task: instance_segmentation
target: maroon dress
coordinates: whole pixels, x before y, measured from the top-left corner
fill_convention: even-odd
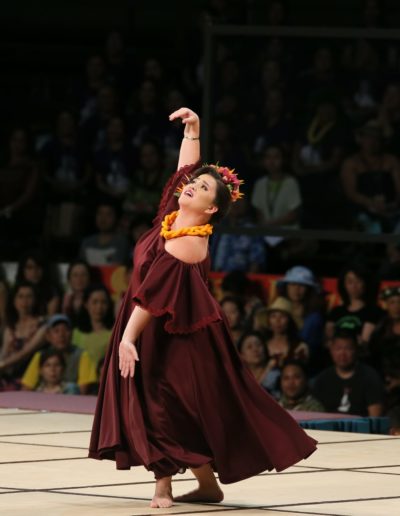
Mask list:
[[[309,456],[316,448],[316,441],[309,437],[286,411],[258,385],[252,374],[242,362],[234,346],[223,314],[219,305],[209,292],[207,285],[209,258],[197,264],[186,264],[165,251],[163,238],[159,235],[161,221],[166,214],[178,208],[174,192],[195,166],[181,168],[169,181],[165,189],[153,228],[142,237],[135,247],[133,276],[116,321],[104,365],[91,436],[89,458],[115,460],[117,469],[127,469],[133,466],[142,465],[154,472],[156,478],[173,475],[188,468],[210,463],[217,472],[222,483],[233,483],[273,468],[280,471]],[[122,378],[119,370],[118,349],[125,327],[136,303],[154,315],[136,343],[140,360],[136,366],[134,378]]]

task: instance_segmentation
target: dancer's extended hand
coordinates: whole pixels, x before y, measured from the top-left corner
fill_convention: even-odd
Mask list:
[[[172,121],[181,118],[182,122],[185,126],[184,134],[187,136],[198,137],[200,130],[200,120],[198,115],[192,110],[186,107],[182,107],[169,115],[169,120]]]
[[[135,346],[133,343],[126,340],[121,340],[119,347],[119,368],[121,372],[121,376],[125,378],[129,375],[131,378],[134,376],[135,368],[135,362],[139,360],[138,354]]]

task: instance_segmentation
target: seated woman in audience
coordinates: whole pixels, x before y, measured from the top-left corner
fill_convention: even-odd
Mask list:
[[[324,412],[324,407],[309,391],[307,373],[303,363],[299,361],[291,360],[284,365],[281,372],[280,383],[281,397],[280,395],[279,404],[287,410],[311,411]]]
[[[280,373],[275,367],[275,359],[269,359],[266,345],[262,335],[254,330],[243,334],[238,343],[238,350],[242,360],[249,368],[260,385],[261,385],[273,395],[277,395],[276,387]]]
[[[371,120],[358,130],[356,138],[359,150],[344,161],[341,172],[341,179],[344,192],[355,213],[354,223],[363,231],[370,233],[392,232],[400,222],[399,212],[400,200],[400,163],[396,156],[387,152],[384,147],[382,128],[376,120]]]
[[[292,315],[292,309],[291,302],[283,297],[278,297],[268,309],[268,331],[266,343],[269,357],[274,363],[275,368],[281,369],[288,359],[294,359],[300,360],[304,363],[308,362],[309,354],[309,349],[306,343],[300,341],[298,334],[298,329]]]
[[[38,313],[36,293],[34,287],[28,281],[17,285],[14,289],[8,301],[6,323],[0,355],[0,371],[3,370],[3,388],[6,383],[18,389],[20,379],[30,357],[25,357],[25,360],[19,362],[11,366],[7,364],[8,359],[23,350],[29,341],[36,333],[42,321],[42,317]]]
[[[58,285],[58,279],[54,277],[53,272],[44,255],[40,250],[28,250],[22,257],[19,262],[16,277],[16,283],[26,282],[30,282],[35,288],[37,296],[37,301],[40,315],[50,316],[59,311],[61,297]]]
[[[68,267],[67,278],[68,284],[66,293],[64,295],[62,305],[62,312],[66,314],[74,325],[83,307],[83,298],[85,290],[89,287],[92,277],[92,272],[90,267],[85,260],[76,260]]]
[[[238,297],[230,296],[225,296],[220,302],[222,309],[226,316],[231,333],[232,337],[234,343],[237,344],[244,331],[245,325],[245,313],[243,304],[242,300]]]
[[[97,188],[100,194],[104,194],[118,200],[123,200],[127,193],[130,185],[133,171],[133,154],[126,142],[126,133],[123,119],[119,117],[112,117],[107,126],[105,143],[94,153],[94,169]]]
[[[305,226],[314,228],[323,227],[327,224],[335,226],[337,213],[336,208],[341,200],[339,196],[340,190],[340,183],[338,179],[338,172],[343,155],[345,143],[344,141],[345,129],[338,114],[338,109],[335,101],[327,98],[320,101],[316,106],[311,119],[299,133],[297,142],[294,148],[293,157],[293,168],[299,181],[304,202],[303,222]]]
[[[369,271],[361,264],[351,264],[343,269],[338,279],[338,289],[342,302],[342,304],[332,309],[327,315],[327,322],[325,327],[326,343],[329,344],[332,339],[336,329],[346,329],[354,332],[357,336],[360,347],[359,352],[363,349],[362,356],[366,354],[369,340],[379,320],[382,318],[383,312],[373,301],[373,279]]]
[[[67,394],[80,394],[78,385],[71,382],[64,382],[63,377],[66,366],[66,363],[62,352],[55,349],[50,348],[43,351],[40,356],[39,366],[40,382],[36,390],[37,391],[48,393]]]
[[[164,158],[163,150],[156,141],[149,140],[142,143],[138,149],[139,157],[139,162],[138,166],[134,172],[134,180],[127,194],[123,207],[124,211],[133,214],[155,214],[158,200],[166,181],[167,177],[165,173]]]
[[[78,324],[73,331],[72,342],[77,346],[88,352],[92,361],[96,366],[104,356],[110,339],[113,322],[113,307],[111,298],[107,289],[102,285],[95,285],[87,288],[84,295],[84,301]]]
[[[296,324],[299,330],[299,338],[309,346],[310,354],[318,354],[319,350],[322,346],[323,340],[324,321],[321,311],[321,303],[319,293],[319,286],[311,270],[302,266],[295,266],[288,270],[283,279],[278,282],[278,290],[280,294],[291,302],[291,313]]]
[[[385,305],[385,313],[376,326],[370,337],[369,344],[370,363],[377,369],[381,370],[382,359],[388,349],[392,346],[392,341],[400,341],[400,286],[394,287],[387,287],[380,293],[380,297],[383,301]]]
[[[4,140],[4,133],[2,140],[2,150],[3,158],[0,164],[0,236],[2,244],[7,245],[2,254],[12,245],[19,244],[17,249],[21,249],[21,241],[31,241],[40,233],[42,220],[42,212],[40,208],[39,199],[39,174],[36,164],[32,158],[28,134],[24,128],[15,128],[9,135],[8,147]]]

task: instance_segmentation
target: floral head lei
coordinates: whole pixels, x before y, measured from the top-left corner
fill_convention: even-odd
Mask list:
[[[214,169],[221,177],[222,181],[226,186],[230,192],[232,202],[236,202],[238,199],[242,198],[244,194],[240,190],[240,185],[244,183],[244,181],[239,179],[233,169],[229,169],[228,167],[222,167],[217,164],[213,165],[208,164],[204,164],[203,167],[209,167]],[[177,190],[175,195],[179,197],[182,191],[185,184],[182,184]],[[186,175],[186,183],[190,182],[191,178]]]

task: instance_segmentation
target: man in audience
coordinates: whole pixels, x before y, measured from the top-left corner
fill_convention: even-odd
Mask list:
[[[82,242],[80,250],[80,257],[93,266],[119,264],[125,263],[129,253],[129,246],[125,236],[118,233],[116,229],[117,219],[116,207],[110,202],[103,201],[97,206],[95,223],[96,222],[97,233],[86,238]]]
[[[309,391],[307,376],[304,366],[301,362],[295,361],[288,361],[282,368],[280,381],[281,387],[281,396],[279,402],[281,406],[289,410],[324,412],[324,406],[315,398],[312,395]]]
[[[64,373],[64,381],[78,384],[81,394],[86,394],[90,384],[96,382],[96,372],[94,364],[91,361],[87,352],[73,345],[71,341],[72,331],[70,320],[65,314],[56,314],[48,320],[46,336],[47,348],[54,348],[62,352],[65,358],[66,366]],[[39,351],[34,355],[25,372],[21,382],[24,390],[34,390],[39,382],[40,370],[40,360],[41,352]]]
[[[383,409],[383,399],[384,393],[382,383],[376,371],[369,366],[357,361],[357,344],[355,334],[347,330],[339,330],[335,335],[330,345],[330,353],[333,365],[324,370],[316,377],[313,387],[313,393],[324,406],[327,412],[348,413],[363,416],[381,416]]]

